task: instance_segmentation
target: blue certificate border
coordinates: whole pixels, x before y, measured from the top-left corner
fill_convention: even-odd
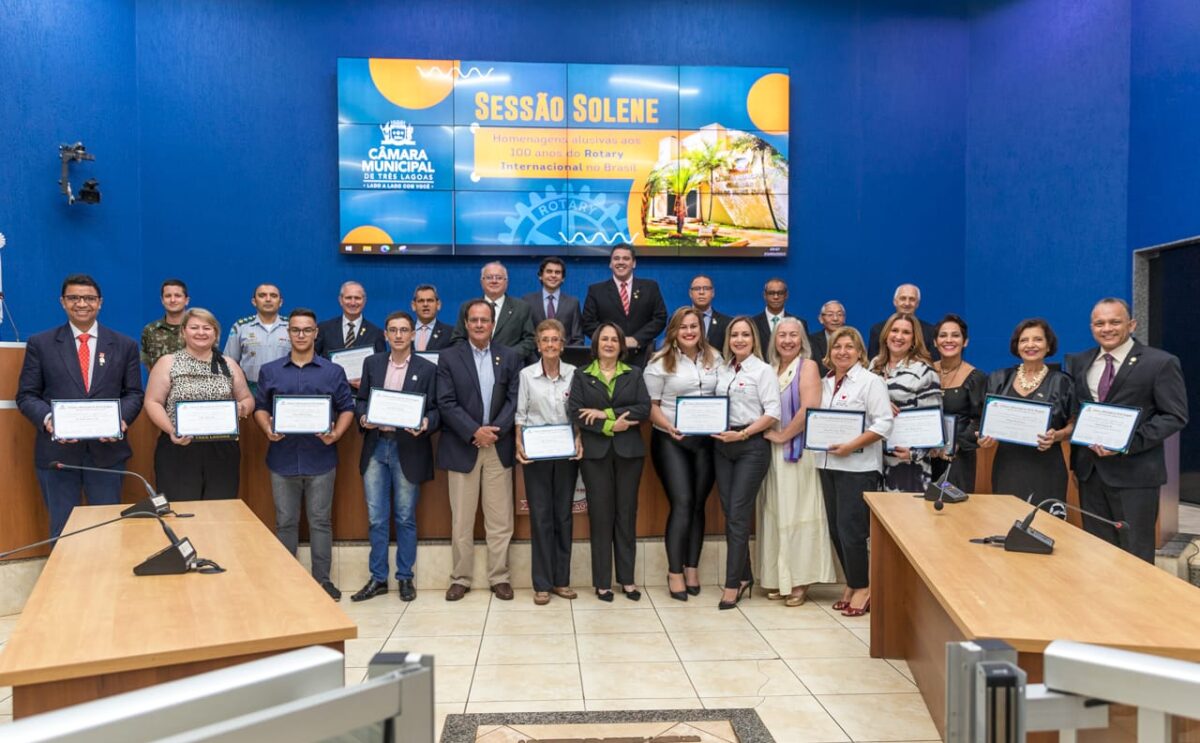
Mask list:
[[[236,440],[239,436],[239,432],[237,409],[237,400],[230,399],[228,400],[183,400],[177,401],[175,406],[176,418],[176,426],[175,435],[181,438],[188,436],[198,440]],[[233,405],[234,409],[233,424],[232,430],[207,434],[181,434],[178,429],[178,415],[180,407],[199,403],[209,404],[214,403],[225,403]]]
[[[852,415],[860,417],[860,431],[859,435],[866,430],[866,411],[840,409],[810,408],[806,411],[805,424],[805,448],[814,451],[828,451],[828,448],[809,446],[807,433],[809,429],[809,424],[813,413],[832,413],[837,415],[850,416]]]
[[[999,395],[986,395],[980,424],[979,433],[980,437],[985,437],[984,430],[986,426],[988,409],[992,401],[999,400],[1020,405],[1045,409],[1046,415],[1046,426],[1043,431],[1048,430],[1053,408],[1052,404]],[[997,441],[1036,448],[1036,444],[1030,444],[1026,442],[996,437],[992,437]]]
[[[290,434],[302,435],[306,434],[321,435],[329,432],[333,429],[332,412],[332,396],[328,395],[275,395],[272,401],[272,432],[285,435]],[[328,405],[328,416],[329,420],[328,427],[321,431],[281,431],[276,428],[275,423],[275,415],[278,404],[281,399],[286,400],[293,399],[322,399],[326,401]]]
[[[112,437],[103,436],[91,437],[84,439],[69,439],[70,440],[97,440],[101,438],[107,438],[124,439],[124,433],[121,429],[121,423],[122,421],[120,399],[112,398],[99,398],[95,399],[85,398],[75,398],[73,399],[51,400],[51,421],[53,425],[55,417],[55,410],[58,405],[64,403],[115,403],[117,412],[117,434]],[[51,440],[58,441],[69,440],[60,438],[54,433]],[[58,426],[54,426],[56,430]]]
[[[406,430],[417,430],[421,426],[413,427],[400,426],[394,423],[389,423],[376,420],[371,420],[370,416],[371,402],[376,391],[419,398],[422,400],[422,409],[419,419],[419,423],[424,420],[427,407],[426,395],[422,393],[407,392],[402,390],[389,390],[385,388],[377,387],[371,387],[368,396],[367,411],[365,417],[368,423],[379,426],[389,426]]]
[[[728,396],[685,395],[687,396],[676,396],[675,418],[672,425],[683,435],[710,435],[722,432],[729,429],[729,400]],[[695,399],[702,399],[706,400],[723,399],[725,402],[725,420],[724,427],[719,431],[686,431],[680,428],[678,424],[679,405],[681,401],[692,400]]]
[[[569,423],[564,424],[549,424],[534,426],[523,426],[521,431],[522,437],[521,441],[523,451],[525,448],[525,432],[531,429],[554,428],[567,428],[571,430],[572,440],[574,442],[575,434],[574,427]],[[525,459],[532,461],[567,460],[571,459],[575,453],[574,448],[571,455],[567,456],[554,456],[532,457],[526,451]]]
[[[893,419],[893,425],[896,418],[907,413],[911,414],[915,412],[923,412],[936,409],[939,413],[939,417],[942,421],[941,429],[942,433],[941,441],[938,444],[924,447],[909,447],[913,449],[926,450],[942,449],[946,446],[945,423],[944,418],[945,414],[941,405],[935,406],[927,406],[901,409]],[[887,451],[893,451],[892,447],[888,446]]]
[[[1132,441],[1132,437],[1141,423],[1143,410],[1139,407],[1086,401],[1080,403],[1080,417],[1084,408],[1091,407],[1101,407],[1137,411],[1138,417],[1130,431],[1122,448],[1113,450],[1105,447],[1105,449],[1119,453],[1126,453]],[[1090,443],[1077,440],[1073,430],[1070,442],[1072,445],[1088,447],[1092,444]]]
[[[957,452],[957,420],[959,416],[955,414],[947,414],[943,413],[943,431],[944,438],[948,439],[942,449],[943,453],[947,456],[954,456]],[[949,430],[947,431],[946,425],[949,424]]]

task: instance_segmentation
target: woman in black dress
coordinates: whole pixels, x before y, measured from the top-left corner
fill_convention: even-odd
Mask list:
[[[975,484],[977,437],[987,380],[984,373],[963,359],[963,350],[968,346],[968,330],[966,322],[957,314],[947,314],[935,327],[935,343],[941,359],[933,364],[939,375],[943,394],[943,414],[955,416],[954,453],[948,456],[942,453],[935,453],[932,463],[934,480],[939,480],[949,468],[948,482],[967,493],[974,492]]]
[[[1049,498],[1066,499],[1067,470],[1060,442],[1069,439],[1073,428],[1073,384],[1069,375],[1046,366],[1045,359],[1057,351],[1057,338],[1046,320],[1038,318],[1023,320],[1014,330],[1010,343],[1010,352],[1022,361],[1015,367],[997,370],[989,376],[987,393],[1051,404],[1050,428],[1039,436],[1037,447],[1000,442],[988,437],[981,437],[978,444],[982,448],[997,447],[992,473],[992,491],[1012,495],[1036,503]]]

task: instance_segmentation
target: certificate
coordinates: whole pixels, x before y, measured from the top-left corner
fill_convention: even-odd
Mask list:
[[[275,395],[273,403],[273,431],[278,434],[321,434],[329,432],[332,427],[332,400],[330,395]]]
[[[176,437],[208,437],[235,438],[239,435],[237,404],[235,400],[219,400],[215,401],[178,401],[175,408]]]
[[[425,408],[425,395],[372,387],[369,394],[366,416],[367,422],[376,425],[407,429],[421,429]]]
[[[1141,415],[1141,408],[1089,402],[1082,402],[1070,443],[1077,445],[1086,446],[1097,444],[1106,449],[1117,452],[1126,452]]]
[[[1038,443],[1038,436],[1049,430],[1052,408],[1051,404],[1027,401],[1009,397],[988,395],[985,400],[980,431],[980,437],[990,437],[1004,442],[1036,447]]]
[[[865,411],[859,411],[811,408],[807,410],[805,433],[805,448],[820,451],[826,451],[834,446],[849,442],[861,435],[865,429]]]
[[[728,430],[729,416],[729,398],[724,396],[716,397],[694,396],[679,396],[675,402],[675,428],[683,435],[707,435],[720,433]]]
[[[376,353],[373,347],[357,348],[330,352],[330,360],[334,363],[343,368],[348,380],[358,380],[362,378],[363,364],[366,358]]]
[[[887,440],[887,446],[889,450],[899,447],[914,449],[923,449],[942,448],[945,443],[945,433],[942,409],[938,406],[903,409],[895,416],[892,431]]]
[[[53,400],[51,404],[51,419],[55,440],[79,440],[109,438],[119,439],[123,437],[121,426],[120,402],[117,398],[87,400]]]
[[[522,428],[522,447],[526,459],[533,460],[564,459],[574,457],[576,453],[575,440],[573,427],[569,424],[528,426]]]
[[[415,355],[423,359],[432,363],[436,366],[438,363],[439,355],[437,351],[427,351],[425,352],[415,352]]]
[[[952,456],[956,453],[957,447],[956,425],[957,421],[957,415],[943,415],[943,422],[945,441],[945,445],[943,448],[943,454],[948,457]]]

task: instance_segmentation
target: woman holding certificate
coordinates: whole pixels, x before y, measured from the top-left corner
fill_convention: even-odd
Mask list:
[[[150,418],[162,432],[155,448],[155,472],[157,488],[170,500],[231,499],[238,497],[240,458],[237,421],[253,412],[254,402],[242,370],[235,361],[223,356],[217,348],[220,335],[220,324],[209,311],[193,307],[183,314],[180,330],[185,347],[176,353],[163,355],[155,364],[148,378],[144,407]]]
[[[557,319],[545,319],[537,325],[535,335],[540,361],[526,367],[520,373],[517,406],[515,416],[516,457],[523,465],[525,491],[530,513],[534,603],[541,606],[549,603],[551,594],[568,599],[576,599],[577,593],[569,587],[572,544],[572,508],[582,443],[573,430],[567,408],[569,394],[576,367],[561,360],[566,334],[564,326]],[[525,435],[537,433],[530,438],[526,449]],[[563,446],[569,446],[570,453],[563,452]],[[544,446],[547,440],[555,446]]]
[[[749,549],[749,535],[758,492],[769,467],[771,446],[762,434],[776,425],[781,415],[778,380],[772,368],[763,361],[756,329],[752,318],[741,316],[732,320],[726,332],[725,362],[718,368],[717,394],[728,398],[728,429],[714,435],[714,465],[719,495],[726,519],[727,564],[724,591],[717,607],[722,610],[733,609],[753,586]]]
[[[992,492],[1009,494],[1037,503],[1047,498],[1066,499],[1067,471],[1060,443],[1070,438],[1074,426],[1071,417],[1074,401],[1073,382],[1067,374],[1049,368],[1044,360],[1057,352],[1057,338],[1047,321],[1036,318],[1025,320],[1018,324],[1010,339],[1010,352],[1021,361],[1017,366],[995,371],[988,377],[987,394],[1009,398],[1008,405],[1018,401],[1027,401],[1034,405],[1020,406],[1032,413],[1042,410],[1041,425],[1026,437],[1015,427],[1010,431],[997,428],[1000,418],[998,413],[989,427],[988,405],[986,401],[979,441],[980,448],[997,448],[992,470]],[[1024,437],[1028,443],[1014,443]]]
[[[779,425],[763,435],[772,444],[769,468],[762,486],[758,543],[760,551],[760,577],[763,585],[776,589],[767,594],[769,600],[783,600],[788,607],[803,605],[809,584],[835,582],[836,577],[819,475],[812,453],[804,457],[804,431],[807,409],[820,404],[821,384],[817,363],[810,359],[806,336],[799,320],[788,316],[777,324],[769,354],[777,378],[781,405]]]
[[[665,540],[668,563],[668,588],[671,598],[682,601],[701,592],[698,565],[703,544],[705,504],[714,482],[712,433],[725,427],[703,432],[681,433],[677,405],[678,398],[689,398],[704,397],[711,398],[715,395],[719,357],[707,343],[700,313],[690,306],[675,311],[667,326],[663,348],[652,358],[645,371],[645,383],[651,400],[650,419],[654,427],[651,438],[651,457],[670,504]]]
[[[821,471],[822,487],[832,540],[846,575],[847,585],[842,598],[832,606],[846,616],[861,616],[869,612],[870,598],[867,543],[869,532],[869,516],[863,493],[878,489],[883,465],[882,441],[891,434],[894,418],[886,384],[880,376],[871,373],[862,366],[867,351],[858,330],[844,325],[832,334],[824,364],[832,371],[822,380],[821,409],[843,413],[858,412],[861,416],[857,435],[821,446],[814,456]],[[808,445],[815,441],[828,439],[824,432],[814,431],[812,412],[806,433]]]
[[[943,414],[953,417],[954,425],[951,438],[947,440],[948,447],[939,454],[935,452],[932,477],[939,480],[948,471],[947,481],[967,493],[975,492],[975,482],[977,436],[987,379],[984,373],[964,360],[963,353],[968,343],[968,330],[966,322],[959,315],[947,314],[935,327],[935,342],[941,359],[933,363],[940,377],[943,397]]]
[[[895,313],[887,320],[880,335],[881,352],[871,363],[871,371],[884,378],[895,416],[907,409],[940,407],[942,400],[940,381],[924,342],[918,321],[913,315],[906,313]],[[896,445],[888,447],[884,461],[884,488],[889,491],[910,492],[924,492],[932,478],[931,450]],[[940,412],[935,423],[941,427]]]
[[[590,530],[592,576],[596,594],[601,601],[612,602],[614,594],[611,589],[612,567],[615,555],[616,576],[627,599],[638,601],[642,596],[634,581],[638,489],[645,453],[638,425],[650,413],[650,401],[640,370],[623,362],[627,342],[623,332],[615,323],[603,323],[592,333],[592,362],[573,376],[567,410],[580,427],[583,452],[580,468],[587,495]]]

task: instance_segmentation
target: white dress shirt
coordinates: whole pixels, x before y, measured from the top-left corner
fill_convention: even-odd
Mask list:
[[[743,428],[752,424],[763,415],[768,415],[779,421],[781,413],[778,378],[774,370],[757,356],[751,355],[739,364],[727,362],[719,366],[716,392],[718,396],[725,395],[729,397],[729,428]]]
[[[894,418],[886,383],[881,377],[868,371],[860,364],[856,364],[847,373],[835,396],[835,376],[831,373],[822,379],[822,393],[821,408],[864,411],[866,415],[866,429],[886,439],[891,434]],[[844,457],[824,452],[814,452],[816,465],[823,469],[854,472],[883,471],[883,450],[881,441],[877,441]]]
[[[1111,352],[1106,352],[1101,348],[1095,360],[1089,368],[1086,377],[1087,383],[1093,400],[1100,401],[1099,390],[1099,383],[1106,365],[1105,354],[1110,353],[1114,358],[1114,377],[1124,363],[1134,344],[1132,336]]]
[[[662,358],[656,359],[646,367],[643,378],[651,400],[660,402],[661,410],[668,420],[675,421],[676,398],[680,396],[715,396],[718,381],[719,357],[715,357],[710,365],[704,366],[700,357],[695,362],[683,353],[675,351],[676,365],[674,374],[667,373],[664,367]]]
[[[552,378],[546,375],[541,360],[522,369],[519,376],[518,399],[514,423],[523,427],[532,426],[567,424],[571,422],[567,410],[567,403],[573,376],[576,370],[574,365],[560,361],[558,377]]]
[[[485,296],[485,300],[491,303],[494,307],[494,318],[493,322],[492,337],[495,334],[501,314],[506,295],[501,295],[498,299],[492,299]]]

